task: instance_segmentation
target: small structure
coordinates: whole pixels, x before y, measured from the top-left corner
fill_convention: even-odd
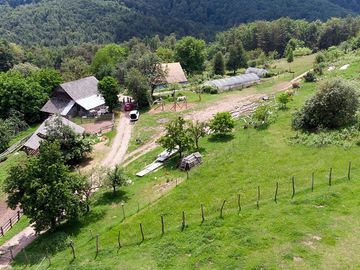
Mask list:
[[[38,154],[40,146],[41,141],[45,139],[46,139],[47,133],[46,127],[49,122],[54,121],[55,117],[59,117],[63,125],[69,126],[75,133],[80,134],[84,134],[86,130],[82,127],[74,123],[63,117],[55,115],[53,115],[43,122],[40,126],[28,140],[25,144],[24,143],[23,149],[26,153],[30,155],[34,155]]]
[[[59,114],[65,117],[88,116],[96,116],[108,111],[105,101],[98,89],[98,81],[93,75],[79,80],[65,83],[60,85],[54,92],[51,97],[41,110],[41,111],[51,115],[54,114]]]
[[[199,166],[202,162],[202,155],[198,152],[191,154],[183,158],[180,165],[180,169],[185,171],[189,171],[190,170],[194,167]]]
[[[230,90],[235,89],[239,89],[247,87],[255,84],[260,82],[260,78],[258,75],[251,73],[247,74],[245,74],[237,76],[221,79],[206,82],[204,85],[205,85],[217,88],[219,92],[229,91]]]
[[[261,78],[261,77],[265,77],[268,73],[269,71],[265,69],[256,68],[252,67],[249,67],[246,71],[245,73],[248,74],[255,74]]]
[[[184,71],[180,63],[178,62],[174,63],[166,63],[161,65],[162,68],[165,73],[166,71],[166,75],[165,82],[167,84],[177,84],[175,83],[182,84],[186,84],[188,81]]]

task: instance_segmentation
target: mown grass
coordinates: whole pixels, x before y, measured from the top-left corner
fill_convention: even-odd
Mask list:
[[[276,122],[266,130],[242,129],[239,120],[232,138],[218,139],[205,138],[201,142],[204,164],[192,171],[187,181],[185,174],[175,169],[176,161],[171,162],[161,170],[142,178],[132,178],[134,185],[126,187],[114,195],[103,190],[96,194],[91,213],[78,222],[66,224],[56,232],[45,234],[26,249],[32,261],[29,269],[44,269],[48,267],[47,261],[38,267],[47,247],[51,252],[51,269],[333,269],[360,268],[360,258],[356,255],[360,229],[357,217],[360,213],[356,194],[360,191],[360,165],[359,147],[354,147],[346,150],[335,146],[316,148],[288,144],[287,139],[296,133],[290,127],[292,112],[314,93],[315,84],[306,84],[295,97],[288,110],[280,112]],[[161,149],[156,149],[127,168],[128,173],[132,174],[150,162]],[[183,182],[169,192],[159,192],[159,185],[175,179]],[[13,265],[14,269],[23,269],[25,261],[24,254],[19,254]],[[70,239],[74,241],[77,257],[74,261],[66,244]],[[273,201],[275,182],[279,182],[279,200],[276,205]],[[99,234],[100,252],[95,255],[95,240],[91,235],[90,229],[93,235]],[[181,212],[185,210],[187,227],[181,232]],[[349,159],[353,165],[351,182],[346,178]],[[161,236],[160,215],[164,215],[166,234]],[[256,210],[257,186],[261,188],[260,209]],[[205,223],[201,225],[200,204],[205,204]],[[334,168],[332,186],[328,187],[328,175],[330,167]],[[218,216],[222,200],[226,200],[223,220]],[[295,176],[296,196],[292,199],[291,176]],[[241,192],[242,211],[238,213],[236,195]],[[120,228],[123,248],[117,249],[117,236]],[[143,223],[145,242],[141,243],[139,223]],[[315,171],[315,191],[311,193],[311,175]],[[122,216],[121,202],[125,202],[126,220]]]

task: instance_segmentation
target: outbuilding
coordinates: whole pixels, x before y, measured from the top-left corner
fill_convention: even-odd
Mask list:
[[[198,152],[191,154],[185,157],[181,160],[180,169],[186,171],[188,171],[194,167],[199,166],[202,162],[202,155]]]

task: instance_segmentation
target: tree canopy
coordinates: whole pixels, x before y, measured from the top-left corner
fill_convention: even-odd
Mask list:
[[[82,191],[85,186],[85,179],[76,174],[70,172],[69,168],[64,163],[64,159],[60,150],[60,145],[56,143],[43,142],[40,148],[40,154],[36,157],[28,158],[24,163],[15,166],[10,169],[9,176],[5,181],[4,191],[9,195],[7,201],[10,208],[14,209],[19,205],[26,216],[30,219],[30,223],[35,223],[34,228],[38,233],[49,228],[54,229],[61,221],[78,218],[86,208],[82,195]]]

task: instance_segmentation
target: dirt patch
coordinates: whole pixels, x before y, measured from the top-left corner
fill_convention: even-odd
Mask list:
[[[111,131],[113,127],[113,123],[110,119],[109,121],[102,121],[93,123],[81,124],[82,127],[85,128],[86,133],[93,134],[101,133],[105,133]]]
[[[158,119],[157,122],[157,123],[161,124],[165,124],[169,122],[170,120],[167,118],[160,118],[162,119]]]
[[[303,258],[296,256],[294,258],[293,256],[293,261],[299,263],[303,261]]]

